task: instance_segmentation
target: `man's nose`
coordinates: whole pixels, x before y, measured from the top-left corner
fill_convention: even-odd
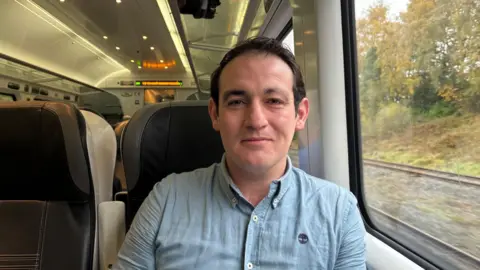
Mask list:
[[[246,125],[248,128],[255,129],[261,129],[267,126],[268,122],[265,113],[263,103],[260,101],[253,101],[245,112]]]

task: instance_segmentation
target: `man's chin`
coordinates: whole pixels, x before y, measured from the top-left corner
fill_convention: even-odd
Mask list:
[[[238,164],[240,165],[245,169],[249,170],[250,171],[263,171],[271,167],[270,165],[272,156],[258,153],[253,153],[240,158],[239,161],[243,164]]]

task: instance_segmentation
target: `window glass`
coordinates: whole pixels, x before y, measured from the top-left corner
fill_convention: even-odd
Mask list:
[[[388,1],[358,0],[356,4],[356,20],[358,75],[365,198],[372,221],[378,229],[402,244],[443,267],[450,269],[473,269],[479,267],[480,249],[480,55],[480,0],[392,0]]]
[[[0,102],[11,102],[15,101],[15,99],[13,95],[11,95],[0,93]]]
[[[296,132],[295,134],[290,148],[289,155],[292,161],[292,163],[295,167],[299,167],[299,159],[298,154],[299,148],[298,139],[298,135]],[[286,37],[282,41],[284,46],[288,48],[293,54],[294,52],[294,33],[293,28]]]

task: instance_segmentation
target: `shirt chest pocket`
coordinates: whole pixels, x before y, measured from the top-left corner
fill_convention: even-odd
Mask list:
[[[322,228],[319,226],[304,226],[292,218],[284,218],[284,219],[265,222],[264,226],[261,231],[259,242],[259,250],[258,257],[260,262],[276,269],[331,269],[332,256],[335,256],[331,244],[334,239],[330,239],[330,234],[328,234],[328,228]]]
[[[156,253],[158,261],[162,262],[162,269],[219,269],[228,266],[227,270],[237,267],[241,261],[239,254],[242,254],[242,245],[234,240],[242,238],[234,234],[241,230],[232,230],[230,226],[208,226],[204,227],[192,222],[180,222],[173,224],[169,227],[165,226],[161,228],[157,236],[157,248]],[[168,268],[170,264],[175,265],[176,268]]]

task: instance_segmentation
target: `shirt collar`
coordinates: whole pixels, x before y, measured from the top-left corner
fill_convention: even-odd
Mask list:
[[[284,174],[279,178],[273,181],[270,186],[270,190],[272,191],[272,185],[277,188],[274,188],[273,197],[271,203],[272,207],[275,209],[291,185],[293,175],[292,171],[293,166],[290,158],[287,154],[287,166]],[[224,192],[230,201],[233,207],[239,202],[234,193],[235,191],[239,197],[241,195],[240,191],[234,183],[228,171],[226,164],[226,154],[224,153],[221,160],[220,165],[220,184]]]

